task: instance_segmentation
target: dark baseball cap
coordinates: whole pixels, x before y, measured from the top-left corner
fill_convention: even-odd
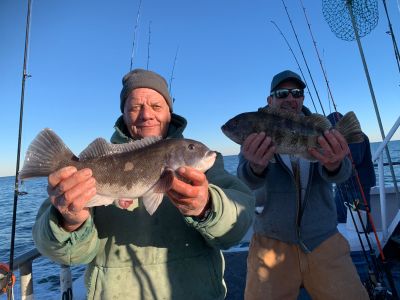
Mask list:
[[[306,86],[306,85],[298,74],[294,72],[289,70],[286,70],[279,73],[274,76],[271,83],[271,87],[270,92],[273,92],[282,82],[289,81],[289,80],[297,82],[299,84],[300,88],[304,89]]]

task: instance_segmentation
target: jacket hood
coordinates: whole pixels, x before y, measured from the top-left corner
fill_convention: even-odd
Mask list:
[[[126,143],[134,139],[130,135],[127,127],[123,119],[122,114],[117,120],[114,126],[115,131],[110,139],[111,143],[117,144],[122,143]],[[170,138],[183,138],[183,132],[186,127],[187,123],[186,119],[176,114],[172,113],[171,116],[171,121],[168,128],[167,137]]]

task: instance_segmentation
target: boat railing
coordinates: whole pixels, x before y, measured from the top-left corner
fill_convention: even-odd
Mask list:
[[[385,242],[388,238],[388,227],[386,213],[386,207],[387,205],[385,192],[384,171],[384,165],[383,152],[385,148],[399,127],[400,125],[400,117],[399,117],[387,135],[373,155],[372,158],[373,162],[377,161],[378,166],[379,182],[380,203],[381,209],[381,213],[382,231],[383,239]],[[400,201],[398,193],[396,196],[397,201]]]
[[[13,268],[12,272],[19,270],[20,285],[21,297],[22,300],[34,300],[34,289],[33,285],[32,268],[33,261],[42,256],[36,248],[34,248],[17,257],[14,261]],[[70,267],[65,265],[61,265],[60,280],[61,298],[64,300],[72,300],[72,279]]]

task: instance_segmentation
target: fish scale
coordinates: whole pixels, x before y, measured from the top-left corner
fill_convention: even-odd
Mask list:
[[[267,136],[271,136],[272,142],[276,148],[276,152],[280,154],[289,154],[304,158],[312,161],[316,160],[308,152],[308,148],[321,148],[318,142],[318,137],[322,135],[325,131],[333,128],[339,131],[344,137],[348,143],[355,143],[364,141],[359,121],[353,112],[349,112],[333,127],[325,116],[318,114],[312,114],[308,116],[299,115],[292,112],[279,109],[268,106],[257,111],[241,113],[227,121],[221,128],[224,134],[233,141],[241,145],[250,134],[265,132]]]
[[[61,139],[50,129],[43,129],[28,147],[23,167],[19,174],[19,180],[35,177],[46,176],[66,166],[74,166],[79,170],[85,168],[90,168],[96,181],[96,195],[85,205],[88,207],[114,204],[118,206],[118,200],[141,199],[149,214],[153,214],[163,199],[164,193],[170,189],[176,171],[179,167],[186,166],[192,167],[202,172],[206,171],[215,163],[216,153],[203,144],[194,140],[181,138],[171,139],[163,139],[159,137],[150,137],[124,144],[109,144],[103,139],[99,138],[92,142],[78,157],[74,155]]]

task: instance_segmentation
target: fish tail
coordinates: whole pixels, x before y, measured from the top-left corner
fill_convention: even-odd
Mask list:
[[[26,153],[23,167],[19,173],[19,179],[24,179],[34,177],[39,177],[46,176],[62,167],[69,165],[69,160],[72,164],[72,158],[76,156],[71,151],[57,135],[50,129],[46,128],[37,135],[28,148]]]
[[[360,124],[354,112],[350,111],[350,112],[346,113],[336,124],[334,128],[340,132],[344,137],[346,139],[347,143],[360,143],[364,141],[364,139]]]

